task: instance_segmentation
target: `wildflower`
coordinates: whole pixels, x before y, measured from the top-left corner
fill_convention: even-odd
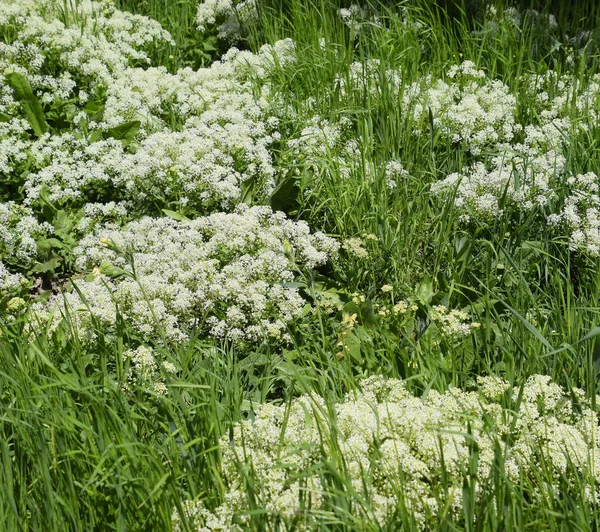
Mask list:
[[[363,242],[361,238],[357,237],[352,237],[354,238],[349,238],[343,241],[342,246],[348,253],[362,259],[369,257],[369,253],[363,246]]]
[[[25,300],[19,297],[16,297],[9,300],[6,305],[6,311],[13,314],[17,314],[22,312],[26,306]]]
[[[170,218],[143,218],[120,228],[112,224],[96,226],[93,233],[83,238],[74,251],[77,265],[82,270],[102,274],[91,281],[78,281],[78,289],[50,299],[47,305],[34,305],[33,313],[37,317],[30,326],[50,318],[49,333],[55,330],[61,319],[65,304],[74,311],[71,317],[82,340],[94,342],[94,326],[90,312],[102,326],[109,329],[116,324],[116,302],[122,315],[142,337],[148,340],[156,339],[161,328],[170,340],[180,343],[188,338],[191,328],[198,322],[203,323],[203,332],[211,336],[241,342],[254,342],[268,338],[282,338],[289,323],[301,315],[306,303],[297,288],[285,285],[295,280],[298,269],[309,269],[322,264],[335,255],[339,247],[336,241],[320,233],[311,233],[305,222],[292,222],[282,213],[275,213],[268,207],[252,207],[240,206],[234,214],[219,213],[193,220],[180,222]],[[294,251],[294,260],[282,253],[286,240]],[[136,277],[131,274],[129,261],[133,261]],[[127,257],[118,250],[127,248]],[[112,242],[108,248],[101,241]]]
[[[402,381],[374,376],[362,380],[358,389],[331,407],[334,415],[328,417],[324,399],[314,394],[300,397],[283,406],[259,405],[253,418],[241,421],[220,442],[226,493],[223,503],[211,512],[200,502],[187,501],[182,505],[193,530],[237,530],[238,519],[249,509],[241,464],[252,464],[254,488],[259,493],[267,516],[275,520],[294,519],[294,525],[310,528],[321,518],[328,519],[334,516],[328,502],[329,486],[323,482],[322,463],[332,464],[332,456],[343,461],[345,478],[356,493],[370,493],[365,509],[376,528],[388,528],[394,524],[400,502],[408,507],[418,530],[435,529],[442,514],[462,514],[464,473],[472,461],[472,445],[478,449],[477,478],[488,478],[498,466],[496,458],[500,450],[504,459],[504,474],[535,503],[552,490],[566,489],[572,497],[581,497],[582,487],[586,503],[594,504],[600,494],[597,481],[600,446],[598,415],[585,403],[585,394],[580,390],[572,391],[580,405],[574,410],[572,396],[547,377],[534,374],[522,387],[513,388],[501,379],[486,377],[478,379],[479,389],[469,392],[453,387],[443,394],[432,389],[425,399],[413,396]],[[491,496],[482,484],[473,494],[475,503]],[[182,518],[174,510],[173,525],[175,530],[182,530]],[[548,475],[539,475],[539,462],[548,470]],[[513,402],[509,412],[504,405],[508,396]],[[441,501],[438,487],[443,483],[445,487]]]

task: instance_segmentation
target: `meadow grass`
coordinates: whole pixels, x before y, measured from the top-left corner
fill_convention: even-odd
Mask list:
[[[241,460],[241,490],[247,495],[243,530],[415,530],[422,528],[401,485],[395,485],[398,504],[393,517],[383,524],[373,517],[372,501],[352,483],[347,459],[337,440],[335,404],[360,387],[361,379],[375,374],[403,380],[410,393],[425,398],[431,390],[474,389],[478,375],[498,376],[519,389],[532,374],[548,375],[573,397],[581,387],[594,410],[600,366],[600,282],[597,257],[576,253],[544,223],[545,210],[512,211],[491,221],[463,223],[454,201],[457,190],[444,197],[431,195],[431,185],[474,161],[471,151],[445,137],[431,122],[427,131],[416,137],[404,97],[412,82],[443,77],[451,66],[470,60],[490,78],[503,81],[517,100],[517,122],[537,120],[536,103],[522,81],[525,74],[564,73],[584,85],[598,72],[598,11],[588,6],[556,9],[558,31],[551,35],[526,21],[517,31],[491,30],[463,4],[451,18],[443,8],[421,0],[376,5],[381,23],[369,23],[356,35],[342,22],[333,1],[261,1],[258,19],[239,46],[257,52],[263,44],[290,37],[296,43],[294,68],[274,68],[268,95],[279,105],[282,139],[271,147],[278,171],[276,193],[263,201],[343,242],[359,236],[367,253],[341,252],[339,260],[302,275],[298,282],[309,302],[332,296],[344,307],[334,314],[317,305],[290,326],[291,342],[285,347],[262,344],[250,348],[198,335],[179,345],[165,338],[154,347],[168,395],[137,388],[126,390],[131,362],[124,354],[144,341],[133,326],[120,317],[115,330],[94,329],[98,340],[91,346],[77,339],[69,314],[54,334],[31,338],[26,325],[32,314],[6,312],[0,319],[0,528],[4,530],[171,530],[174,511],[183,530],[194,529],[184,510],[185,501],[200,499],[209,510],[219,507],[228,492],[219,440],[232,439],[237,422],[255,418],[262,404],[290,405],[300,395],[313,393],[325,398],[323,440],[315,451],[323,458],[313,472],[325,491],[325,503],[304,529],[302,522],[267,512],[259,474]],[[598,504],[585,498],[592,480],[571,464],[558,479],[550,464],[540,463],[536,475],[515,481],[507,472],[503,436],[490,431],[499,441],[488,478],[477,478],[478,448],[472,442],[463,475],[461,511],[448,507],[449,479],[434,487],[440,515],[426,517],[439,530],[597,530],[600,523]],[[150,49],[152,61],[169,69],[206,67],[229,46],[196,30],[196,1],[119,0],[117,7],[157,19],[177,43]],[[359,139],[358,155],[347,169],[336,147],[319,152],[315,160],[302,159],[286,140],[298,138],[315,115],[336,125],[345,117],[348,139]],[[564,156],[573,175],[599,169],[600,131],[590,113],[587,131],[568,141]],[[480,323],[465,339],[442,335],[430,315],[436,305],[468,310],[470,321]],[[582,29],[590,30],[584,50],[570,65],[567,37]],[[385,164],[400,158],[408,174],[393,189],[386,184]],[[378,59],[373,76],[351,77],[352,63]],[[394,318],[377,312],[404,300],[416,308]],[[500,400],[506,412],[519,412],[518,400],[508,394]],[[389,71],[401,72],[399,87],[390,80]],[[561,188],[553,202],[564,203],[567,192]],[[179,368],[175,374],[164,369],[165,362]],[[510,6],[497,2],[498,13]]]

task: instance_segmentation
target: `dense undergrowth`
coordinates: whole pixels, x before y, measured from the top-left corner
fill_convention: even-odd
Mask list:
[[[0,4],[0,523],[2,530],[518,530],[596,530],[600,521],[600,436],[597,413],[600,294],[600,40],[597,9],[583,2],[543,9],[531,3],[467,2],[443,6],[420,0],[367,4],[253,1],[69,0],[2,0]]]

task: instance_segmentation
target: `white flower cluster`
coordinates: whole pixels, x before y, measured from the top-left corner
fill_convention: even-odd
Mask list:
[[[289,221],[283,213],[273,213],[269,207],[250,207],[240,206],[234,214],[220,213],[186,222],[178,222],[170,218],[143,218],[122,228],[112,225],[97,227],[94,233],[83,238],[75,252],[78,267],[87,271],[96,267],[97,279],[77,282],[78,290],[51,299],[47,305],[34,307],[35,321],[42,323],[50,320],[49,331],[54,331],[59,326],[66,307],[70,312],[72,325],[84,341],[93,341],[96,335],[94,322],[108,329],[116,324],[117,310],[146,339],[161,340],[161,330],[170,341],[185,342],[191,330],[198,328],[217,338],[254,342],[269,338],[285,340],[287,325],[300,314],[305,303],[297,288],[285,285],[295,280],[299,268],[310,269],[322,264],[337,252],[338,243],[321,233],[311,234],[306,223]],[[132,267],[135,275],[125,273]],[[112,280],[102,274],[113,275]]]
[[[82,202],[107,198],[124,198],[137,206],[155,202],[160,205],[167,201],[176,201],[204,211],[229,208],[240,202],[243,182],[252,179],[256,181],[256,192],[263,197],[273,189],[274,170],[268,148],[274,137],[267,134],[267,125],[263,122],[246,119],[241,113],[231,112],[229,118],[223,116],[223,124],[215,123],[214,118],[206,115],[181,132],[166,130],[148,135],[133,154],[125,151],[120,141],[113,139],[90,142],[84,138],[77,138],[71,133],[43,138],[34,144],[38,156],[50,154],[48,165],[28,175],[26,182],[26,201],[30,203],[38,199],[42,186],[50,188],[50,199],[56,202]]]
[[[331,495],[325,481],[324,464],[343,460],[345,470],[340,473],[351,485],[360,500],[355,508],[377,528],[390,526],[401,503],[412,515],[421,530],[436,529],[442,513],[448,512],[458,522],[462,519],[463,485],[476,446],[476,477],[468,480],[477,499],[493,493],[494,467],[503,467],[506,476],[534,502],[543,498],[548,491],[555,491],[561,478],[567,477],[571,482],[574,498],[582,496],[580,482],[585,486],[587,502],[595,503],[600,493],[600,431],[597,414],[584,405],[584,392],[575,389],[571,396],[547,377],[537,375],[529,378],[522,390],[511,390],[507,382],[490,377],[479,378],[479,391],[467,392],[454,388],[443,394],[431,390],[424,400],[406,391],[403,381],[376,377],[365,379],[356,393],[351,393],[329,413],[323,399],[314,395],[301,397],[287,406],[261,405],[252,420],[241,421],[234,429],[232,439],[225,435],[221,441],[223,473],[228,491],[221,506],[211,511],[200,501],[189,501],[183,506],[196,531],[243,530],[239,524],[247,521],[248,501],[244,481],[248,466],[252,467],[254,497],[261,508],[284,530],[317,528],[322,519],[333,518],[333,511],[327,502]],[[172,518],[175,530],[182,530],[180,515],[175,511]],[[495,462],[498,450],[505,463]],[[573,409],[573,396],[581,406]],[[540,463],[548,474],[539,474]]]
[[[464,311],[456,309],[450,309],[443,305],[434,305],[429,315],[431,320],[437,323],[443,335],[452,338],[458,338],[467,336],[475,329],[480,327],[480,323],[470,321],[470,317],[468,313]]]
[[[405,180],[410,176],[409,172],[405,169],[400,160],[393,160],[389,161],[385,168],[385,175],[386,183],[387,187],[391,190],[395,189],[398,185],[398,182],[401,182]]]
[[[587,173],[569,177],[567,182],[571,190],[560,213],[550,215],[548,219],[549,225],[564,226],[570,231],[570,249],[575,250],[582,250],[595,257],[600,256],[600,181],[597,175],[591,171]]]
[[[24,268],[32,266],[37,258],[38,253],[36,240],[47,236],[54,231],[52,226],[46,222],[40,223],[29,208],[12,202],[0,203],[0,259],[7,263]]]
[[[243,182],[255,180],[255,192],[265,195],[272,191],[275,172],[268,148],[273,141],[279,138],[274,129],[277,125],[276,118],[265,116],[268,105],[265,99],[255,100],[249,84],[235,79],[239,72],[253,67],[265,69],[272,62],[275,46],[256,56],[247,53],[232,55],[232,61],[198,71],[184,70],[173,76],[162,69],[129,69],[108,88],[103,121],[94,127],[106,130],[134,120],[142,121],[137,148],[133,151],[126,150],[120,141],[111,138],[94,140],[70,133],[52,136],[46,135],[31,145],[32,160],[39,170],[28,175],[25,187],[28,201],[36,200],[42,185],[50,186],[52,199],[56,201],[83,200],[100,196],[98,189],[112,189],[116,196],[143,204],[154,199],[180,202],[202,210],[231,207],[240,201]],[[180,132],[168,129],[169,113],[186,120]]]
[[[340,8],[338,11],[339,16],[343,23],[345,25],[350,29],[354,38],[357,38],[364,28],[370,24],[379,24],[379,17],[375,14],[372,19],[369,16],[369,10],[361,5],[352,3],[348,8]]]
[[[510,142],[520,129],[515,119],[517,105],[515,97],[511,95],[507,86],[498,80],[489,80],[482,70],[476,70],[474,62],[466,61],[459,65],[453,66],[447,73],[448,81],[440,80],[432,80],[430,76],[420,83],[415,83],[408,87],[404,100],[404,105],[410,108],[415,133],[422,134],[429,130],[429,114],[431,113],[435,130],[455,144],[463,144],[475,155],[479,155],[484,148],[504,142]],[[420,88],[423,83],[427,88]]]
[[[206,32],[216,26],[217,37],[231,43],[235,43],[241,40],[247,33],[249,27],[258,22],[258,12],[256,0],[243,0],[239,1],[225,0],[203,0],[198,4],[196,18],[197,27],[200,32]]]
[[[94,226],[100,223],[113,222],[123,224],[126,220],[131,206],[125,202],[109,202],[107,203],[87,203],[83,209],[83,215],[80,219],[77,225],[77,231],[81,234],[86,234],[90,232]]]
[[[351,237],[346,239],[342,243],[342,248],[350,255],[360,259],[367,259],[369,256],[369,252],[364,246],[364,241],[359,237]]]
[[[557,191],[565,172],[567,163],[565,150],[572,135],[587,128],[586,124],[576,124],[570,117],[571,112],[570,105],[576,92],[573,83],[551,72],[541,75],[529,76],[524,81],[526,98],[533,103],[529,112],[536,121],[529,124],[515,124],[513,115],[505,138],[489,138],[488,148],[493,155],[477,159],[469,166],[432,185],[432,193],[439,195],[455,194],[455,204],[461,213],[463,220],[469,220],[472,216],[486,221],[501,216],[509,209],[528,211],[540,206],[547,207],[557,196]],[[588,90],[588,95],[577,100],[579,107],[587,106],[592,96]]]
[[[492,157],[488,164],[480,161],[458,173],[451,174],[443,180],[433,184],[431,189],[433,194],[446,194],[456,190],[455,204],[461,211],[474,214],[485,219],[495,218],[502,215],[505,209],[510,206],[524,211],[530,210],[536,206],[544,206],[557,195],[554,189],[558,177],[564,173],[566,161],[562,151],[565,134],[569,127],[569,122],[562,119],[556,119],[542,127],[526,126],[524,142],[501,148],[499,154]]]
[[[0,112],[9,118],[0,124],[0,171],[8,176],[26,176],[24,187],[26,204],[35,205],[43,186],[49,187],[51,201],[79,206],[104,200],[125,200],[137,207],[178,203],[204,213],[233,207],[241,200],[243,185],[251,183],[254,197],[267,196],[273,188],[275,172],[269,150],[272,143],[279,139],[277,119],[271,115],[268,99],[255,96],[251,77],[265,77],[275,65],[286,65],[295,60],[293,44],[289,39],[262,47],[257,54],[231,49],[222,61],[197,71],[187,68],[171,75],[165,68],[140,68],[149,61],[144,48],[158,40],[171,42],[171,38],[156,21],[118,11],[110,1],[101,2],[81,1],[67,8],[55,0],[15,3],[3,0],[0,4],[0,29],[13,36],[9,44],[0,43]],[[10,71],[26,77],[34,93],[44,106],[66,110],[63,119],[71,121],[68,131],[50,131],[33,140],[20,102],[16,101],[6,77]],[[118,139],[127,134],[126,144]]]
[[[124,387],[125,391],[134,393],[138,388],[146,392],[150,391],[158,395],[166,396],[168,389],[160,367],[165,373],[175,374],[178,370],[172,363],[164,361],[161,363],[157,361],[156,353],[149,347],[142,345],[135,349],[125,351],[123,354],[123,360],[129,361],[130,365],[127,376],[127,381]]]
[[[124,69],[136,63],[149,63],[149,58],[144,49],[154,41],[173,42],[169,34],[155,21],[146,17],[117,10],[112,1],[99,1],[83,0],[66,4],[55,0],[17,1],[3,0],[0,4],[0,25],[5,35],[11,35],[10,44],[1,43],[0,73],[9,68],[27,75],[32,87],[43,94],[42,101],[52,101],[55,97],[65,99],[77,93],[75,80],[87,80],[91,85],[106,84]]]
[[[10,290],[14,290],[20,288],[24,284],[26,280],[21,274],[17,273],[12,273],[7,269],[5,264],[0,260],[0,291]]]

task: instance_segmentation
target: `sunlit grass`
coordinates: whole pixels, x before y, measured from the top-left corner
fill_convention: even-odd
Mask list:
[[[445,139],[435,127],[416,137],[403,96],[410,85],[428,74],[441,78],[451,66],[470,59],[491,78],[502,80],[518,99],[518,120],[532,120],[535,106],[521,80],[523,75],[554,70],[585,83],[598,71],[598,10],[585,6],[568,10],[562,1],[554,6],[562,38],[556,39],[526,25],[514,33],[487,31],[480,19],[458,9],[453,18],[430,2],[418,0],[377,7],[382,20],[356,36],[340,21],[335,2],[261,2],[259,22],[238,46],[257,51],[261,45],[289,37],[295,41],[296,64],[271,73],[270,95],[278,108],[282,138],[273,148],[280,193],[270,199],[273,206],[340,240],[362,238],[366,255],[342,251],[339,259],[298,281],[312,308],[289,329],[293,341],[285,348],[260,345],[251,351],[197,336],[180,346],[163,341],[154,347],[162,360],[179,368],[175,374],[162,370],[168,395],[127,388],[128,363],[123,352],[142,343],[130,324],[120,322],[115,332],[97,331],[99,341],[82,346],[66,327],[50,338],[28,336],[24,327],[29,314],[6,313],[0,319],[0,528],[4,530],[170,530],[174,510],[187,523],[182,501],[200,499],[210,510],[220,505],[226,493],[218,439],[232,434],[235,422],[252,418],[261,403],[289,404],[301,394],[316,393],[326,399],[325,423],[335,432],[333,405],[357,388],[361,378],[375,374],[404,380],[409,391],[418,397],[455,387],[472,389],[478,375],[498,375],[519,388],[532,374],[549,375],[568,391],[580,386],[595,407],[600,358],[599,347],[600,284],[598,259],[575,253],[542,222],[544,211],[516,212],[488,223],[462,224],[452,198],[431,195],[431,185],[474,161],[470,151]],[[489,488],[481,500],[474,493],[477,451],[474,447],[465,474],[461,515],[440,511],[439,530],[597,530],[600,520],[597,505],[585,503],[583,494],[593,479],[551,478],[558,490],[540,494],[544,503],[532,503],[530,495],[551,472],[540,463],[539,479],[513,483],[505,470],[505,457],[498,449],[490,478],[476,480]],[[328,499],[328,513],[314,523],[314,530],[414,530],[418,525],[399,488],[395,517],[384,526],[371,519],[368,500],[361,500],[353,486],[335,438],[322,444],[318,473]],[[155,18],[170,31],[177,45],[152,50],[153,63],[170,69],[209,66],[228,45],[203,39],[195,24],[196,1],[119,0],[118,7]],[[290,146],[315,115],[334,124],[347,120],[347,138],[358,141],[359,162],[348,171],[335,148],[324,151],[316,162],[300,161]],[[573,138],[565,155],[573,174],[599,170],[599,129],[590,116],[588,133]],[[248,495],[248,530],[295,530],[295,524],[266,514],[256,476],[248,469],[241,487]],[[468,310],[471,321],[480,324],[466,337],[448,339],[431,317],[435,305]],[[569,66],[567,37],[581,27],[593,30],[584,52]],[[376,76],[358,82],[349,75],[353,61],[378,60]],[[409,175],[393,189],[386,184],[385,163],[399,158]],[[315,303],[326,293],[341,306],[333,312]],[[388,311],[404,300],[415,309],[392,316]],[[387,71],[400,72],[399,87],[391,83]],[[560,494],[567,485],[582,497]],[[439,504],[445,504],[444,486],[438,486]],[[503,406],[509,411],[517,407],[507,399]]]

